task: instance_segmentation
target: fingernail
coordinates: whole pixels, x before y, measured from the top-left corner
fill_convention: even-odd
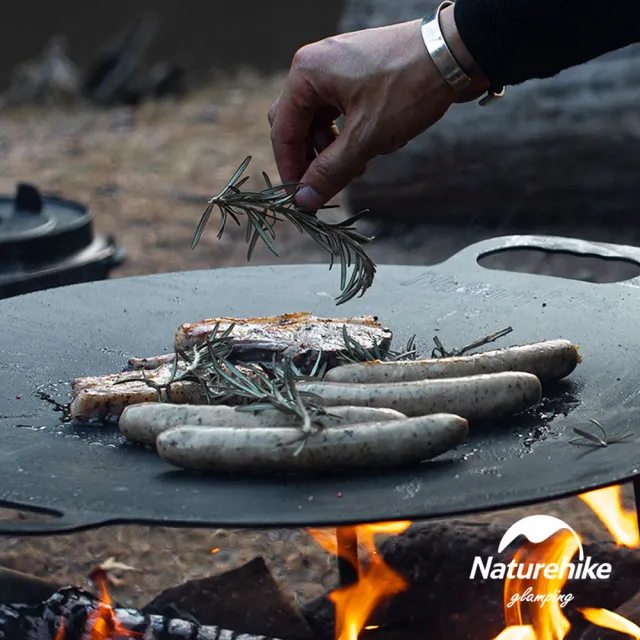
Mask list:
[[[311,212],[315,212],[324,205],[324,198],[312,188],[308,186],[303,186],[297,194],[295,199],[298,207],[304,211]]]

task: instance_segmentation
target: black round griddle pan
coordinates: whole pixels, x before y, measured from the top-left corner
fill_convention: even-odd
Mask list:
[[[503,508],[557,498],[629,480],[640,473],[640,439],[637,435],[606,447],[570,445],[574,425],[595,431],[588,418],[598,419],[610,434],[637,429],[640,419],[640,280],[603,284],[486,269],[477,264],[478,256],[510,247],[531,247],[640,262],[636,249],[556,238],[516,236],[486,241],[466,249],[440,265],[428,267],[380,266],[374,285],[363,297],[336,308],[339,276],[324,265],[251,267],[156,275],[83,284],[25,295],[0,302],[0,505],[55,514],[60,517],[44,522],[0,522],[0,533],[30,534],[79,530],[109,523],[244,527],[333,526],[385,520],[433,518]],[[62,423],[52,405],[33,394],[41,389],[63,402],[69,399],[69,382],[75,377],[120,371],[130,356],[149,356],[170,351],[175,331],[181,323],[216,316],[264,316],[305,310],[332,317],[375,315],[394,332],[394,345],[402,345],[415,333],[422,352],[430,352],[435,334],[451,349],[511,325],[514,331],[495,346],[564,337],[579,344],[584,361],[570,378],[548,390],[542,408],[501,425],[474,428],[468,443],[436,460],[394,472],[270,478],[202,476],[176,469],[160,460],[154,452],[125,443],[116,427],[78,427]]]

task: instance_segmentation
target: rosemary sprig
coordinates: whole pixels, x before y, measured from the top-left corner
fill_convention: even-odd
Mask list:
[[[366,347],[347,334],[346,325],[343,325],[343,338],[348,352],[340,357],[347,362],[396,361],[421,359],[415,346],[415,335],[410,338],[404,350],[398,352],[390,349],[384,351],[378,342],[374,339],[372,347]],[[436,345],[431,354],[431,358],[460,356],[499,339],[512,331],[511,326],[500,331],[483,337],[464,347],[447,351],[437,336],[433,338]]]
[[[512,327],[508,327],[504,329],[475,341],[470,344],[459,349],[454,349],[450,351],[447,351],[442,343],[436,335],[433,339],[436,345],[432,352],[431,356],[432,358],[441,357],[455,357],[463,355],[480,347],[496,341],[513,331]]]
[[[233,323],[218,336],[220,322],[217,322],[204,344],[194,346],[191,355],[176,349],[171,371],[166,382],[161,383],[151,380],[142,371],[142,377],[129,377],[114,383],[119,384],[132,381],[144,382],[155,390],[158,402],[171,402],[171,386],[180,381],[194,381],[201,385],[203,394],[209,404],[237,403],[237,411],[255,411],[274,409],[298,416],[301,437],[293,439],[293,443],[300,441],[300,445],[294,455],[299,454],[308,437],[322,428],[317,418],[328,414],[323,408],[324,400],[315,394],[299,391],[296,387],[296,382],[323,373],[326,364],[321,363],[322,355],[321,351],[309,377],[304,376],[289,358],[269,365],[249,363],[237,365],[229,360],[233,350],[230,337],[234,327]]]
[[[258,240],[262,240],[274,255],[279,256],[273,243],[276,237],[274,227],[276,222],[287,221],[293,224],[301,233],[305,233],[330,254],[330,271],[336,258],[341,261],[341,294],[337,299],[337,306],[357,296],[361,297],[372,284],[376,273],[376,265],[365,252],[362,245],[370,243],[373,239],[358,233],[353,226],[367,211],[362,212],[340,223],[332,224],[320,220],[317,215],[301,211],[295,204],[294,198],[301,185],[293,183],[274,186],[266,173],[262,173],[267,188],[257,192],[240,190],[250,177],[240,178],[252,160],[250,155],[242,163],[227,184],[217,195],[210,199],[195,232],[191,247],[195,248],[200,240],[214,208],[219,208],[221,221],[217,237],[222,238],[229,217],[241,227],[240,216],[246,217],[246,241],[248,245],[247,261],[250,261]],[[353,264],[353,273],[347,282],[347,271]],[[333,208],[325,205],[322,209]]]
[[[171,402],[171,386],[180,381],[194,381],[201,385],[203,395],[210,404],[236,404],[237,411],[255,411],[274,409],[298,416],[300,436],[293,439],[291,443],[300,443],[294,454],[298,455],[311,435],[318,432],[322,427],[320,417],[328,415],[323,398],[312,393],[299,391],[296,385],[299,380],[323,378],[327,365],[321,350],[309,374],[305,376],[289,358],[278,362],[274,359],[270,364],[236,363],[231,360],[234,348],[231,335],[236,324],[232,323],[219,334],[221,322],[217,322],[204,343],[194,346],[190,354],[176,349],[168,380],[162,384],[148,378],[143,370],[140,377],[129,377],[114,383],[119,384],[132,381],[144,382],[155,390],[158,402]],[[397,352],[390,349],[384,349],[374,340],[372,346],[366,347],[349,335],[345,324],[342,330],[346,353],[340,356],[347,361],[398,360],[416,359],[415,336],[411,338],[403,351]],[[509,328],[478,341],[453,353],[464,353],[470,348],[492,341],[509,332]]]
[[[190,355],[182,350],[175,351],[171,369],[167,382],[159,383],[147,378],[143,370],[142,377],[128,377],[115,382],[116,385],[134,381],[143,382],[155,390],[158,402],[171,402],[171,387],[178,382],[185,381],[194,381],[201,385],[203,393],[209,404],[218,403],[228,399],[219,387],[219,378],[214,366],[217,361],[228,357],[232,353],[231,333],[235,325],[231,324],[225,331],[218,335],[219,323],[218,321],[206,342],[193,348]]]
[[[341,359],[347,362],[354,362],[391,361],[408,360],[417,358],[417,351],[414,346],[416,335],[412,336],[409,340],[406,347],[403,351],[399,352],[392,351],[391,349],[383,350],[380,343],[373,339],[373,343],[371,347],[366,347],[347,334],[346,325],[344,325],[342,332],[347,352],[346,354],[341,354]]]
[[[589,417],[590,422],[597,426],[602,436],[574,426],[573,430],[580,438],[575,438],[570,441],[571,444],[575,444],[600,447],[606,447],[612,444],[622,442],[635,435],[633,431],[619,434],[609,435],[599,421]]]

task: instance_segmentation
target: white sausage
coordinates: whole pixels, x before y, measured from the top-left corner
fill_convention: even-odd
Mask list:
[[[391,408],[410,416],[426,415],[436,413],[453,413],[471,421],[487,421],[520,412],[535,405],[541,400],[542,390],[540,380],[530,373],[518,372],[502,372],[472,376],[380,384],[365,384],[318,381],[300,382],[295,385],[299,390],[313,393],[322,397],[328,405],[349,405]]]
[[[158,435],[169,428],[184,424],[209,427],[229,426],[264,427],[276,426],[281,427],[292,427],[300,425],[300,418],[293,414],[284,413],[275,409],[268,409],[261,411],[237,411],[235,407],[224,405],[196,405],[153,402],[128,406],[119,418],[118,424],[121,433],[131,441],[147,445],[154,445]],[[332,415],[319,417],[318,421],[323,425],[328,426],[370,421],[395,420],[407,417],[402,413],[389,409],[341,406],[324,408]]]
[[[338,469],[357,469],[395,467],[412,464],[438,456],[455,447],[465,439],[468,433],[468,421],[448,413],[382,422],[371,422],[328,428],[311,435],[298,455],[294,455],[299,447],[299,433],[289,427],[221,427],[214,429],[195,426],[180,426],[169,429],[158,436],[156,444],[159,457],[176,466],[191,470],[210,472],[268,473],[278,471],[326,471]]]
[[[537,376],[543,382],[562,379],[572,373],[580,361],[579,349],[569,341],[558,339],[504,348],[466,356],[424,359],[411,361],[399,361],[346,364],[329,370],[324,377],[324,381],[356,383],[386,383],[450,377],[458,377],[509,371],[518,371],[527,372]]]

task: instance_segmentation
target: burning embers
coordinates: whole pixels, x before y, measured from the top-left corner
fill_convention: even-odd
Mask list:
[[[144,614],[139,611],[115,607],[109,595],[104,578],[98,578],[101,594],[100,598],[73,587],[60,590],[44,603],[36,607],[0,605],[0,640],[124,640],[128,638],[138,638],[142,640],[277,640],[260,635],[242,634],[215,626],[199,625],[188,620],[168,618],[164,616]]]

